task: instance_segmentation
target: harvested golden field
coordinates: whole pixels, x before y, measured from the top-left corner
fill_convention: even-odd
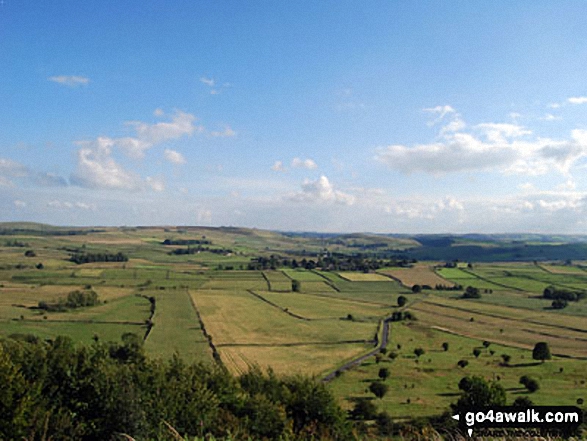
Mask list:
[[[347,272],[339,272],[338,275],[344,279],[348,281],[355,282],[370,282],[374,281],[381,282],[390,281],[389,278],[383,275],[375,273],[369,273]]]
[[[218,345],[235,344],[248,344],[279,345],[297,343],[327,344],[372,339],[377,327],[376,323],[350,321],[337,319],[329,320],[305,320],[291,316],[278,307],[273,306],[247,292],[239,291],[204,290],[195,290],[190,293],[199,311],[207,331],[212,336],[214,344]]]
[[[443,285],[449,287],[453,287],[454,283],[436,274],[432,265],[425,263],[418,263],[410,268],[390,268],[378,271],[378,273],[385,274],[401,281],[403,285],[410,287],[414,285],[427,285],[433,288],[437,285]]]
[[[276,373],[290,375],[298,373],[310,375],[318,375],[326,371],[333,370],[344,361],[360,355],[370,350],[372,346],[361,344],[333,344],[327,345],[272,346],[224,346],[218,348],[222,360],[230,371],[236,374],[244,373],[251,367],[256,365],[265,370],[270,366]]]
[[[537,342],[544,341],[549,343],[552,353],[576,357],[587,357],[587,333],[569,328],[547,324],[540,324],[522,321],[512,318],[491,316],[477,312],[449,307],[424,301],[413,305],[410,309],[415,311],[419,323],[443,331],[478,339],[520,348],[532,349]]]

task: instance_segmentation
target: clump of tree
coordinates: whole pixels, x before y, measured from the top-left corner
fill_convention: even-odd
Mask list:
[[[128,262],[128,256],[121,252],[115,253],[109,253],[87,252],[76,252],[70,256],[69,260],[77,264],[81,264],[97,262]]]
[[[352,440],[351,428],[344,412],[324,385],[306,377],[278,377],[271,372],[264,374],[256,368],[236,379],[227,370],[215,365],[186,363],[177,356],[169,360],[153,360],[145,355],[141,337],[126,333],[120,343],[95,341],[91,346],[76,346],[70,338],[58,337],[50,341],[20,338],[0,340],[0,438],[8,439],[118,439],[123,432],[134,439],[160,439],[175,438],[165,424],[169,424],[186,439],[226,438],[238,433],[238,439],[327,439]]]
[[[534,360],[539,360],[543,362],[547,360],[551,359],[551,354],[549,346],[547,342],[537,342],[533,350],[532,356]]]
[[[545,299],[558,300],[573,301],[577,301],[585,298],[587,294],[583,291],[573,291],[565,289],[561,289],[551,285],[545,288],[543,292],[543,296]]]
[[[164,245],[189,246],[187,245],[209,245],[213,243],[209,240],[205,239],[166,239],[161,243]]]
[[[190,255],[197,254],[201,252],[209,252],[214,254],[225,255],[232,254],[232,249],[219,248],[201,247],[203,246],[192,247],[188,246],[187,248],[177,248],[167,253],[170,255]]]
[[[483,378],[478,376],[468,376],[461,379],[458,386],[461,391],[461,396],[457,402],[451,405],[453,411],[458,412],[476,407],[504,406],[506,403],[506,391],[500,384],[494,381],[489,382]]]
[[[375,381],[370,384],[369,388],[370,392],[374,394],[377,398],[381,399],[384,395],[385,396],[389,389],[389,386],[379,381]]]
[[[293,279],[292,282],[292,291],[295,292],[300,292],[302,286],[301,281],[297,280],[298,279]],[[352,314],[351,317],[352,319]]]
[[[522,375],[524,376],[520,377],[519,383],[523,385],[528,391],[528,392],[532,393],[538,390],[539,388],[539,384],[537,380],[533,378],[526,375]]]
[[[556,299],[552,301],[551,306],[552,309],[563,309],[567,307],[568,305],[568,301],[564,299]]]
[[[416,320],[415,316],[412,312],[408,311],[394,311],[391,316],[390,321],[394,322],[406,320]]]
[[[481,298],[481,294],[478,288],[470,286],[467,286],[462,296],[462,298],[467,299],[477,299]]]
[[[435,286],[435,290],[448,291],[459,291],[463,290],[463,289],[462,285],[458,284],[451,286],[449,286],[441,284],[436,284]]]
[[[400,295],[397,300],[397,303],[398,307],[404,307],[407,302],[407,298],[405,296],[401,295]]]
[[[100,304],[100,301],[96,292],[90,288],[85,290],[77,290],[70,292],[66,298],[60,298],[57,302],[51,303],[44,301],[40,301],[38,304],[38,308],[42,310],[56,312],[61,312],[70,309],[93,306]]]

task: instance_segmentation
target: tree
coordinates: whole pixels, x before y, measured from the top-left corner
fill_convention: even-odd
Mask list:
[[[378,374],[379,378],[383,380],[385,380],[390,376],[390,372],[388,368],[380,368]]]
[[[458,361],[457,365],[462,368],[464,368],[469,364],[468,360],[462,359]]]
[[[301,290],[301,283],[299,280],[295,279],[293,280],[292,281],[292,291],[295,292],[300,292]]]
[[[482,351],[478,348],[476,348],[473,350],[473,354],[477,359],[480,356],[481,352]]]
[[[462,393],[457,403],[452,405],[453,409],[457,411],[469,409],[473,407],[480,407],[503,406],[506,404],[506,391],[498,382],[487,382],[484,378],[477,376],[468,376],[461,379],[458,386]]]
[[[414,353],[416,356],[418,358],[425,353],[425,350],[423,348],[419,347],[414,350]]]
[[[448,351],[449,347],[449,343],[447,342],[443,342],[442,345],[442,347],[445,352]]]
[[[478,288],[470,286],[468,286],[463,294],[462,298],[469,299],[476,299],[481,298],[481,295]]]
[[[564,309],[568,304],[567,300],[561,299],[556,299],[552,301],[551,306],[554,309]]]
[[[370,392],[374,394],[377,398],[383,398],[388,391],[389,387],[385,384],[379,381],[375,381],[370,384],[369,388]]]
[[[539,384],[537,380],[533,378],[526,375],[525,375],[520,378],[519,383],[525,386],[527,390],[531,393],[536,392],[539,388]]]
[[[511,360],[511,356],[508,354],[502,354],[501,357],[505,365],[508,365]]]
[[[399,296],[397,300],[397,303],[399,307],[403,307],[407,302],[407,298],[406,297],[402,295],[403,296]]]
[[[422,286],[417,284],[412,286],[412,292],[415,293],[420,293],[422,290]]]
[[[354,408],[351,410],[350,414],[353,419],[360,420],[372,420],[376,418],[377,414],[377,408],[371,399],[361,398],[355,402]]]
[[[547,360],[551,359],[551,354],[550,349],[548,343],[544,342],[537,342],[533,350],[532,356],[534,360],[539,360],[543,362]]]

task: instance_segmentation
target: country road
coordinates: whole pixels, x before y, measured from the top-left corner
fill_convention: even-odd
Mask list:
[[[357,366],[370,357],[375,355],[387,347],[388,340],[389,328],[391,320],[391,317],[385,318],[383,323],[382,340],[380,344],[374,349],[368,353],[361,356],[346,363],[340,367],[336,370],[330,373],[321,380],[323,383],[327,383],[336,377],[339,372],[341,373]]]

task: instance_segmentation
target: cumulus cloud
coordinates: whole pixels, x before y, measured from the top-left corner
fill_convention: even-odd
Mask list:
[[[27,206],[26,202],[25,202],[21,200],[14,200],[13,203],[16,208],[25,208]]]
[[[283,161],[275,161],[275,162],[271,168],[271,170],[279,172],[284,172],[285,170],[285,168],[282,162]]]
[[[169,162],[177,165],[181,165],[186,163],[185,157],[180,153],[174,150],[169,149],[165,149],[164,153],[165,159]]]
[[[194,115],[180,111],[176,111],[170,122],[160,122],[153,124],[149,124],[138,121],[131,121],[126,123],[136,130],[138,140],[145,143],[152,145],[179,138],[185,135],[191,135],[195,130],[202,131],[203,127],[197,127],[193,124],[195,119]]]
[[[392,145],[377,149],[375,159],[389,167],[408,173],[421,172],[436,174],[467,171],[496,170],[504,173],[538,175],[553,170],[566,174],[579,159],[587,156],[587,130],[572,130],[570,139],[562,140],[536,137],[530,130],[516,124],[500,123],[483,123],[475,126],[469,131],[448,132],[441,130],[439,141],[412,146]],[[439,108],[439,113],[453,113]]]
[[[302,191],[290,196],[290,199],[297,202],[308,202],[312,203],[323,202],[328,202],[337,203],[345,205],[351,205],[355,203],[355,198],[354,196],[334,189],[334,188],[326,176],[322,175],[319,179],[313,181],[306,179],[302,185]]]
[[[95,141],[87,144],[80,149],[77,154],[78,158],[77,170],[71,177],[71,182],[76,185],[91,188],[122,189],[127,190],[139,190],[142,186],[142,181],[139,176],[127,171],[111,157],[111,150],[113,145],[110,138],[99,138]]]
[[[76,87],[82,85],[86,85],[90,82],[89,78],[81,76],[73,76],[61,75],[59,76],[52,76],[48,78],[48,80],[56,83],[71,87]]]
[[[578,97],[571,97],[566,100],[571,104],[586,104],[587,102],[587,96],[582,96]]]
[[[291,167],[296,168],[315,169],[318,167],[314,160],[308,158],[308,159],[303,160],[297,157],[292,160]]]

